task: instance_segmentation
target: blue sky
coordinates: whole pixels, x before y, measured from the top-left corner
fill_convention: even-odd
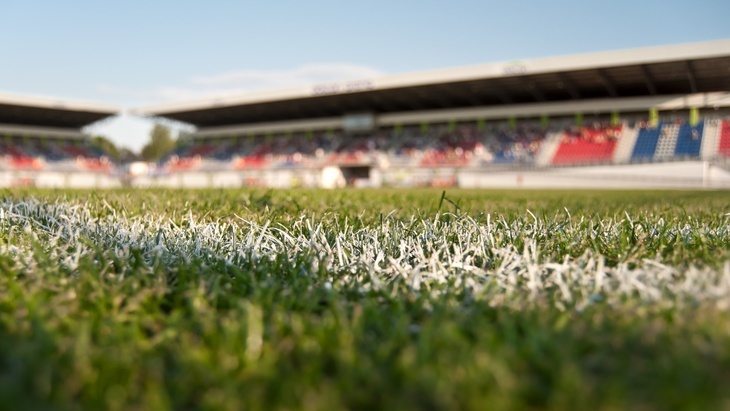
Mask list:
[[[26,0],[0,2],[0,92],[96,101],[116,104],[125,109],[157,103],[194,99],[204,96],[288,87],[298,85],[517,59],[730,38],[730,0],[670,1],[642,0],[605,2],[569,0],[535,1],[394,1],[233,1],[127,1],[123,2]],[[147,139],[151,122],[125,115],[91,127],[91,132],[105,134],[118,143],[138,150]]]

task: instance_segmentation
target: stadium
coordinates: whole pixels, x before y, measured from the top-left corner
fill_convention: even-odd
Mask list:
[[[582,188],[599,187],[730,188],[730,40],[697,43],[508,62],[383,77],[145,107],[133,110],[137,115],[194,125],[195,131],[180,137],[177,148],[159,163],[129,177],[94,146],[80,129],[116,114],[120,109],[106,105],[4,95],[0,97],[0,186],[75,187],[159,186],[164,187],[401,187]]]
[[[82,128],[114,115],[120,110],[116,107],[104,104],[70,101],[58,99],[21,96],[2,94],[0,100],[0,187],[15,187],[22,186],[84,188],[108,188],[120,186],[120,179],[115,166],[101,150],[91,144],[89,136],[82,132]]]
[[[0,410],[487,410],[709,410],[730,408],[730,116],[730,39],[659,47],[496,63],[142,107],[133,113],[163,124],[187,123],[189,132],[152,155],[159,163],[115,163],[89,131],[120,112],[117,106],[57,99],[0,95],[0,390]],[[140,62],[144,74],[153,72],[147,59],[133,58],[154,33],[190,33],[189,25],[133,9],[128,13],[150,17],[152,32],[143,33],[123,15],[107,20],[110,4],[101,5],[103,30],[115,22],[125,27],[113,33],[133,45],[134,52],[106,58]],[[197,6],[192,17],[216,26],[213,40],[190,44],[170,34],[163,44],[195,52],[224,38],[246,38],[240,16],[250,15],[250,5],[232,1],[240,13],[229,13],[218,3],[207,20]],[[121,95],[137,95],[137,89],[108,87]],[[60,5],[72,18],[83,7]],[[106,50],[118,37],[90,46]],[[258,40],[264,31],[254,25],[248,33]],[[461,24],[464,11],[450,4]],[[176,16],[167,4],[159,15]],[[31,81],[48,85],[33,71]],[[91,31],[83,20],[83,39]],[[24,54],[32,43],[19,42]]]
[[[697,43],[508,62],[327,84],[283,90],[160,105],[134,110],[139,115],[173,120],[195,126],[196,131],[180,139],[178,150],[168,155],[152,175],[136,177],[135,186],[196,187],[239,187],[244,186],[287,187],[412,187],[416,186],[503,187],[730,187],[728,160],[730,151],[730,40]]]

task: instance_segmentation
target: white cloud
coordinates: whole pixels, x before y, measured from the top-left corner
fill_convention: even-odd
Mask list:
[[[367,79],[383,75],[380,70],[371,67],[344,63],[321,63],[304,65],[287,70],[241,70],[191,78],[181,85],[159,87],[151,90],[134,89],[105,84],[98,85],[95,91],[106,97],[105,100],[113,99],[130,108],[143,105],[158,103],[189,100],[207,97],[222,96],[265,90],[272,90],[291,87],[348,80]],[[146,143],[153,124],[152,120],[136,117],[125,113],[88,127],[87,132],[107,136],[119,145],[138,150]]]

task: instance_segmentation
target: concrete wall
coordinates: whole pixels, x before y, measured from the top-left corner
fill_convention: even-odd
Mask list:
[[[487,172],[483,170],[461,170],[458,175],[459,187],[488,188],[586,188],[590,189],[613,188],[730,188],[730,175],[727,171],[700,161],[608,166],[560,168],[535,171],[519,171]]]
[[[0,173],[0,187],[18,187],[29,186],[43,188],[110,188],[121,187],[121,181],[118,177],[99,173],[73,172],[45,171],[19,170],[2,170]]]
[[[358,181],[356,186],[371,187],[457,186],[468,188],[618,188],[688,188],[692,189],[709,188],[721,188],[730,189],[730,170],[701,161],[559,168],[521,171],[500,171],[476,168],[372,168],[369,181]],[[157,176],[140,176],[131,181],[131,187],[202,188],[208,187],[227,188],[254,186],[277,188],[302,187],[320,187],[322,183],[321,170],[312,168],[302,169],[293,169],[269,170],[232,170],[205,172],[195,171]],[[0,187],[33,186],[47,188],[113,188],[122,186],[120,178],[98,173],[0,170]]]
[[[245,170],[237,171],[233,170],[215,171],[191,171],[159,176],[140,176],[132,180],[131,185],[137,187],[197,188],[209,187],[220,188],[231,188],[251,186],[256,186],[276,188],[305,187],[318,187],[320,183],[320,169],[292,169],[256,170]]]

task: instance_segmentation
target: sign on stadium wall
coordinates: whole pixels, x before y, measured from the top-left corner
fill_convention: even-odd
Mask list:
[[[502,74],[506,76],[511,76],[524,75],[528,73],[528,69],[524,62],[518,61],[513,61],[504,65],[502,69]]]
[[[367,91],[375,89],[374,83],[370,80],[359,80],[353,81],[315,85],[312,89],[312,96],[321,96],[348,93]]]

